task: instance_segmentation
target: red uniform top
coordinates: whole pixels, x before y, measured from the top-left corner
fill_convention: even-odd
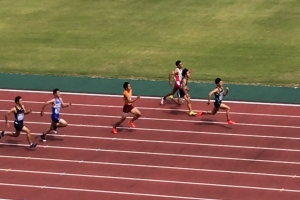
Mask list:
[[[174,87],[176,88],[180,88],[180,84],[181,86],[180,81],[179,75],[175,75],[174,78],[175,78]]]

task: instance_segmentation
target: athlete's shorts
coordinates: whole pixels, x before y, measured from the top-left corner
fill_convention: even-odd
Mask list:
[[[15,121],[14,123],[14,127],[16,131],[21,131],[23,129],[24,125],[23,126],[23,121]]]
[[[180,85],[176,84],[176,81],[174,84],[173,90],[177,90],[176,91],[179,89],[180,89]]]
[[[51,116],[51,120],[54,122],[58,123],[60,119],[59,115],[56,114],[52,114]]]
[[[127,113],[131,112],[131,111],[134,107],[131,105],[124,105],[123,109],[123,113]]]
[[[219,108],[222,102],[223,101],[215,101],[214,104],[215,108]]]
[[[179,89],[177,92],[179,98],[184,98],[185,94],[183,90],[184,89]]]

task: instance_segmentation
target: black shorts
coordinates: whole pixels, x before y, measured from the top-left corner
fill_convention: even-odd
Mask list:
[[[23,126],[23,121],[15,121],[14,123],[14,127],[16,131],[21,131],[23,129],[24,125]]]
[[[131,105],[124,105],[123,109],[123,113],[127,113],[131,112],[131,111],[134,107]]]
[[[215,101],[214,104],[215,108],[219,108],[222,102],[223,101]]]
[[[179,89],[177,92],[179,98],[184,98],[185,94],[183,90],[184,89]]]

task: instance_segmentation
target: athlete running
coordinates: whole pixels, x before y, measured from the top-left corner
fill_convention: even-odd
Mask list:
[[[8,118],[9,115],[13,113],[14,113],[15,118],[14,123],[15,132],[13,133],[8,133],[4,131],[1,132],[0,137],[1,138],[5,136],[17,137],[19,136],[21,132],[25,132],[27,136],[27,138],[29,145],[30,148],[34,148],[38,145],[36,143],[32,143],[30,132],[30,130],[25,126],[24,125],[24,115],[27,115],[31,113],[32,112],[30,109],[27,111],[22,101],[22,97],[21,96],[17,96],[15,99],[15,107],[11,108],[5,115],[5,126],[8,127],[9,127]]]
[[[49,128],[50,129],[47,129],[45,133],[43,133],[40,137],[43,142],[46,142],[46,134],[50,133],[52,130],[56,135],[57,131],[56,132],[57,128],[67,127],[67,123],[64,119],[60,118],[60,112],[61,108],[63,108],[71,106],[71,103],[64,103],[61,97],[60,92],[58,88],[57,88],[53,90],[53,92],[54,98],[46,102],[45,103],[42,108],[40,115],[43,116],[45,107],[50,104],[52,104],[52,105],[51,124]]]
[[[215,80],[216,88],[209,93],[208,96],[208,100],[207,104],[210,105],[210,100],[212,95],[214,94],[215,96],[214,109],[213,107],[212,111],[206,111],[200,112],[196,115],[198,116],[205,115],[214,115],[219,111],[217,110],[222,109],[226,111],[226,115],[228,124],[234,124],[235,122],[230,119],[230,107],[223,103],[222,104],[223,97],[227,95],[229,91],[229,90],[228,86],[224,92],[222,80],[220,78],[216,78]]]

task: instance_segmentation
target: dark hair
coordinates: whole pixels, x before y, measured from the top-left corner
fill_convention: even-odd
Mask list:
[[[53,94],[55,94],[60,90],[57,88],[53,90]]]
[[[125,90],[127,89],[129,84],[131,83],[128,82],[124,82],[123,87]]]
[[[19,103],[19,102],[22,97],[21,96],[17,96],[16,98],[15,96],[15,103]]]
[[[219,84],[221,80],[221,78],[216,78],[215,80],[215,84]]]
[[[183,68],[182,75],[184,78],[185,76],[189,70],[186,68],[184,70]]]
[[[182,62],[179,60],[177,60],[175,63],[176,67],[177,66]]]

